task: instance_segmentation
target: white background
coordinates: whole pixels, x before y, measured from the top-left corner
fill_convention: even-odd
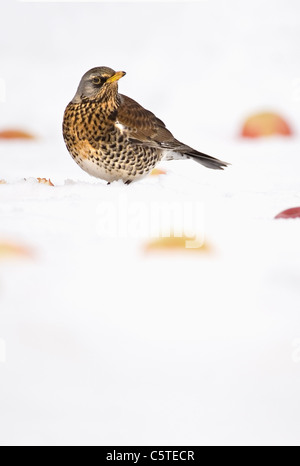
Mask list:
[[[6,343],[6,364],[0,363],[0,445],[132,445],[299,444],[300,338],[300,221],[274,221],[274,216],[281,210],[299,205],[300,37],[300,9],[298,0],[270,1],[209,0],[205,2],[61,3],[1,1],[0,77],[4,90],[0,105],[0,128],[21,127],[40,137],[35,142],[0,143],[0,177],[9,183],[0,187],[0,239],[26,245],[34,251],[34,260],[0,261],[0,336]],[[127,187],[118,182],[109,187],[81,171],[67,153],[60,133],[64,108],[74,95],[80,79],[89,68],[103,65],[128,72],[120,82],[120,90],[156,113],[180,141],[232,163],[225,172],[209,171],[189,161],[164,163],[167,176],[145,180]],[[115,221],[112,216],[100,217],[101,206],[117,206],[120,199],[144,204],[146,210],[154,202],[201,202],[205,209],[205,232],[214,254],[184,253],[144,255],[146,239],[129,236],[109,238],[99,235],[99,223]],[[259,141],[242,141],[239,136],[243,120],[253,112],[267,109],[282,113],[295,132],[292,138],[277,137]],[[142,218],[130,218],[130,210],[117,213],[117,227],[123,221],[138,223]],[[56,188],[38,185],[33,177],[51,177]]]

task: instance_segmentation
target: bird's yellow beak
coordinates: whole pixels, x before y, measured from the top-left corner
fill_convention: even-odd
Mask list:
[[[109,78],[108,78],[106,82],[108,83],[112,83],[117,81],[127,74],[123,71],[119,71],[114,74],[114,75]]]

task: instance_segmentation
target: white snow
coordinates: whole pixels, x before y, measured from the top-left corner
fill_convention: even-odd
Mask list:
[[[8,182],[0,187],[0,240],[28,246],[34,257],[0,260],[0,445],[246,445],[299,445],[300,411],[300,219],[285,221],[273,219],[282,210],[300,205],[299,176],[300,169],[299,104],[296,81],[300,74],[297,46],[299,42],[299,4],[295,1],[254,1],[250,4],[231,0],[186,4],[39,4],[7,4],[1,23],[1,42],[5,42],[1,73],[6,85],[6,102],[1,104],[0,127],[20,126],[41,135],[36,142],[0,142],[0,178]],[[191,161],[162,162],[167,174],[124,186],[121,182],[107,184],[84,173],[68,155],[61,136],[62,113],[85,71],[100,64],[129,72],[120,82],[120,90],[157,114],[180,141],[233,164],[224,171],[208,170]],[[168,209],[199,228],[212,248],[211,255],[189,251],[162,253],[144,251],[154,222],[163,222],[159,207]],[[236,138],[243,117],[260,108],[272,108],[287,117],[295,131],[295,137],[249,141]],[[36,177],[49,177],[56,187],[37,184]],[[184,30],[177,36],[174,32],[178,26]]]

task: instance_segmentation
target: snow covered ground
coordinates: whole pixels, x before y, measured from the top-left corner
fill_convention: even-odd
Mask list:
[[[299,174],[300,156],[298,80],[300,69],[296,52],[299,41],[299,4],[295,1],[255,1],[248,3],[231,0],[185,4],[60,4],[7,2],[1,26],[2,70],[7,96],[1,104],[0,127],[25,127],[41,136],[34,142],[0,142],[0,178],[8,182],[0,186],[0,243],[9,241],[29,249],[28,257],[0,258],[0,445],[132,445],[299,444],[300,420],[300,220],[274,220],[274,216],[286,208],[300,206]],[[161,165],[168,173],[127,186],[115,182],[110,186],[81,172],[66,151],[59,131],[64,107],[73,95],[81,75],[94,65],[105,65],[129,71],[120,84],[121,90],[154,111],[181,140],[233,164],[223,172],[210,171],[190,161],[167,162]],[[164,221],[152,213],[161,205],[198,222],[211,251],[152,252],[144,250],[151,233],[143,226]],[[245,142],[237,138],[242,117],[262,106],[283,112],[296,132],[294,137]],[[36,177],[50,178],[55,187],[39,184]],[[103,28],[96,29],[100,17]],[[179,37],[175,29],[184,28]]]

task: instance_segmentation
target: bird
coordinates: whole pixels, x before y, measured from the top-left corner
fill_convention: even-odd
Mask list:
[[[161,120],[134,100],[118,92],[118,82],[126,73],[122,71],[115,71],[108,67],[102,66],[93,68],[84,74],[80,82],[75,96],[65,109],[63,121],[63,135],[66,146],[72,157],[83,170],[93,176],[104,180],[110,183],[114,181],[121,180],[126,184],[139,180],[148,175],[160,160],[191,159],[210,169],[223,169],[230,164],[198,151],[177,140]]]

